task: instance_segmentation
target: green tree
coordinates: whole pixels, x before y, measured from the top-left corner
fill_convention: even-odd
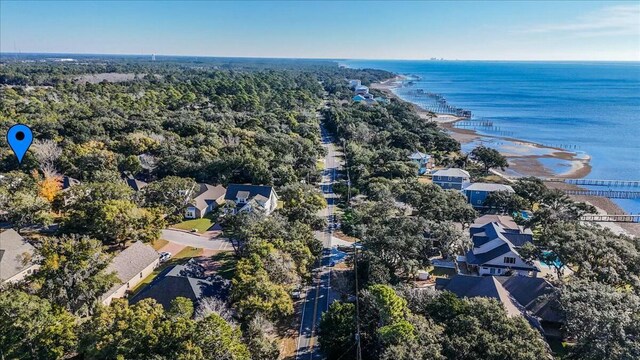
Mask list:
[[[330,306],[328,311],[323,313],[318,332],[320,346],[323,353],[328,359],[333,360],[340,358],[355,358],[355,335],[356,331],[355,322],[355,305],[351,303],[333,302]]]
[[[196,189],[197,183],[191,179],[174,176],[169,176],[160,180],[152,182],[142,189],[141,194],[142,202],[145,207],[153,207],[161,209],[163,213],[167,214],[167,221],[171,223],[177,222],[181,220],[185,206],[192,201],[192,189]]]
[[[488,173],[491,168],[499,168],[504,171],[509,165],[507,161],[506,157],[501,154],[497,150],[483,146],[481,145],[473,149],[470,154],[471,159],[482,164],[485,173]]]
[[[115,274],[105,273],[111,258],[103,252],[101,242],[87,237],[73,236],[53,237],[45,238],[36,252],[43,258],[41,267],[34,277],[39,294],[53,303],[65,308],[70,311],[81,316],[85,316],[91,312],[102,296],[117,280]]]
[[[48,301],[21,291],[10,289],[0,291],[0,356],[6,359],[60,359],[72,354],[76,344],[75,325],[75,319],[69,312],[52,304]]]
[[[640,357],[640,343],[638,339],[640,335],[640,297],[632,292],[595,282],[583,281],[577,281],[568,284],[562,288],[560,299],[561,306],[566,315],[566,329],[569,335],[577,340],[577,344],[571,347],[570,358],[587,360],[604,359],[618,360],[627,359],[636,359]]]
[[[216,314],[211,314],[198,322],[196,331],[194,335],[194,343],[201,348],[204,359],[251,360],[249,351],[246,345],[242,342],[240,329],[227,323],[226,321]]]

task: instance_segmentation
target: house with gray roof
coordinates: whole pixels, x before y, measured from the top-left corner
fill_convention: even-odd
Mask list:
[[[533,327],[541,331],[547,337],[562,337],[561,327],[564,321],[557,298],[553,296],[556,289],[550,282],[543,278],[535,278],[523,276],[483,276],[457,275],[449,279],[443,278],[436,278],[436,289],[449,291],[462,298],[481,297],[493,298],[502,303],[509,316],[523,315]]]
[[[464,258],[464,262],[467,269],[470,273],[476,273],[480,275],[502,275],[510,273],[515,273],[519,275],[535,277],[540,270],[535,264],[531,264],[523,260],[517,250],[526,243],[532,241],[532,234],[523,232],[518,229],[509,229],[496,222],[492,222],[479,226],[471,226],[470,232],[473,248],[467,252]]]
[[[266,215],[270,214],[278,207],[278,197],[272,186],[268,186],[244,184],[229,184],[224,199],[235,204],[234,213],[245,212],[243,211],[250,212],[257,211]]]
[[[155,268],[159,265],[159,255],[155,249],[149,245],[140,242],[136,242],[127,248],[114,257],[105,271],[107,273],[115,273],[119,281],[108,291],[103,295],[101,300],[104,305],[109,305],[114,298],[121,298],[126,296],[128,292],[139,284],[144,279],[152,273]]]
[[[7,283],[13,283],[21,281],[28,276],[34,273],[40,266],[34,258],[35,254],[35,248],[13,229],[6,229],[0,233],[0,285]]]
[[[483,183],[479,182],[477,183],[473,183],[468,185],[463,188],[463,192],[467,198],[468,202],[475,208],[484,208],[486,199],[490,193],[502,191],[510,193],[515,193],[512,187],[508,185],[491,183]]]
[[[230,281],[221,278],[213,279],[204,279],[200,276],[196,275],[188,266],[182,265],[177,265],[166,270],[150,284],[132,298],[129,303],[134,304],[144,299],[151,298],[168,310],[171,306],[171,302],[178,297],[183,297],[191,300],[196,308],[204,298],[216,298],[225,302],[227,301],[230,291]]]
[[[193,201],[187,204],[185,211],[185,218],[192,219],[201,218],[216,208],[224,203],[224,197],[227,189],[220,185],[215,186],[203,183],[199,183],[193,191]]]
[[[434,172],[432,178],[432,182],[437,185],[444,189],[449,189],[462,190],[470,180],[470,174],[465,170],[457,168],[448,168],[446,169],[441,169]]]
[[[428,154],[420,152],[421,151],[417,151],[413,153],[407,157],[414,162],[419,166],[419,175],[423,175],[433,168],[434,162],[432,156]]]

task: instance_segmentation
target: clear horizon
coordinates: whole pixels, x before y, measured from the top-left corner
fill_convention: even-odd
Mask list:
[[[38,53],[102,55],[143,55],[312,59],[427,60],[431,58],[443,58],[447,60],[496,61],[640,61],[640,3],[632,1],[520,2],[264,2],[100,2],[34,1],[22,2],[2,0],[0,4],[0,53]]]

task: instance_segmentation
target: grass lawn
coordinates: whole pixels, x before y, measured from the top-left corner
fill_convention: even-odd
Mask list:
[[[191,231],[192,229],[196,229],[198,233],[203,233],[207,231],[211,227],[215,224],[215,220],[208,215],[202,218],[187,220],[177,224],[171,226],[172,227],[183,230]]]
[[[168,243],[168,241],[163,239],[156,239],[152,244],[153,248],[157,251],[161,249],[163,247]]]
[[[214,260],[220,264],[217,270],[217,274],[226,279],[230,279],[234,276],[237,260],[231,252],[222,252],[213,256],[211,260]]]
[[[202,254],[203,250],[201,248],[197,248],[188,246],[182,250],[178,253],[173,256],[173,259],[187,259],[200,256]]]

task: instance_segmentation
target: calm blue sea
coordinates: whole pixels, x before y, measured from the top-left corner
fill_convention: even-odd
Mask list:
[[[443,95],[451,105],[471,110],[476,117],[491,121],[492,126],[479,129],[481,133],[506,136],[552,146],[560,146],[591,156],[592,171],[587,178],[633,180],[640,180],[640,62],[500,62],[478,61],[370,61],[350,60],[341,62],[346,66],[358,68],[375,68],[420,77],[414,83],[413,88]],[[640,200],[616,200],[627,212],[640,213]],[[409,101],[419,102],[398,90],[398,95]],[[544,166],[560,171],[552,161],[548,161]]]

